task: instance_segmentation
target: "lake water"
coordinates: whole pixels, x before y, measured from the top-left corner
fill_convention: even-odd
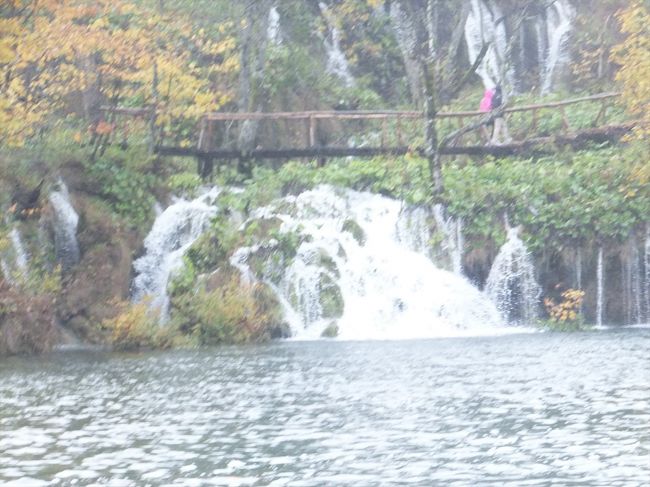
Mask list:
[[[494,485],[650,486],[650,329],[621,329],[569,334],[540,333],[493,337],[381,342],[283,342],[257,346],[141,354],[59,353],[43,358],[13,358],[0,361],[0,484],[5,485],[128,485],[244,486]]]

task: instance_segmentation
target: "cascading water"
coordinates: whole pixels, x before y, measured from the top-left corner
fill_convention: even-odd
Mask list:
[[[281,44],[282,39],[280,29],[280,15],[278,10],[276,6],[272,6],[269,12],[268,18],[267,37],[270,43],[276,45]]]
[[[623,272],[621,272],[623,295],[623,301],[625,309],[625,318],[627,323],[632,324],[637,324],[642,322],[642,281],[640,263],[640,256],[637,248],[635,239],[631,238],[627,245],[626,253],[624,253]]]
[[[11,244],[9,248],[4,251],[0,261],[0,268],[5,279],[10,283],[14,283],[17,276],[23,276],[27,273],[29,257],[23,245],[19,230],[15,227],[8,233],[9,241]]]
[[[485,286],[485,290],[497,307],[504,319],[511,323],[532,324],[538,315],[538,307],[541,294],[541,289],[536,281],[533,261],[524,243],[519,237],[517,227],[509,229],[506,243],[501,248],[491,267]]]
[[[507,66],[506,56],[507,52],[507,39],[505,25],[502,12],[495,2],[487,0],[471,0],[471,8],[465,26],[465,37],[468,50],[468,55],[471,65],[475,62],[484,44],[490,43],[484,58],[476,70],[486,88],[491,88],[500,82],[506,81],[509,85],[513,84],[512,69],[508,69],[503,73],[504,66]],[[506,79],[502,80],[505,74]]]
[[[645,305],[645,321],[650,323],[650,225],[647,226],[646,233],[644,253],[644,282],[643,289],[644,287]]]
[[[339,33],[328,7],[324,2],[319,2],[319,8],[323,17],[327,23],[329,34],[325,36],[323,40],[327,55],[328,60],[327,65],[327,71],[332,74],[340,78],[346,86],[350,87],[354,86],[354,79],[350,71],[348,62],[340,46]]]
[[[580,246],[575,249],[575,288],[579,290],[582,289],[582,250]]]
[[[151,299],[150,305],[152,309],[159,309],[161,322],[165,321],[167,317],[169,302],[167,291],[168,282],[173,272],[181,266],[183,254],[205,230],[210,220],[216,213],[217,209],[212,203],[219,193],[219,188],[212,188],[193,200],[180,199],[171,205],[156,219],[150,232],[144,240],[145,254],[134,262],[134,268],[137,274],[134,280],[132,290],[132,299],[139,302],[148,295]]]
[[[542,93],[547,93],[551,91],[553,86],[554,76],[557,69],[566,63],[568,59],[567,48],[568,39],[571,29],[572,21],[575,16],[575,10],[570,4],[568,0],[556,0],[549,3],[546,9],[546,27],[548,42],[548,51],[546,55],[544,65],[541,71],[542,77],[541,83],[542,89]]]
[[[582,290],[582,247],[576,247],[575,252],[575,289]],[[584,306],[583,301],[581,301],[580,308],[581,315],[584,311]]]
[[[597,262],[597,295],[596,318],[596,324],[601,327],[603,323],[603,295],[604,277],[603,248],[599,247],[598,251]]]
[[[334,322],[338,328],[338,336],[345,339],[378,339],[444,336],[490,332],[500,329],[501,320],[495,307],[483,294],[462,277],[436,267],[425,253],[415,251],[397,235],[406,232],[408,227],[400,223],[401,202],[377,195],[321,186],[296,197],[287,197],[273,205],[255,212],[252,219],[278,218],[282,223],[279,231],[284,235],[298,234],[302,237],[293,257],[256,273],[252,271],[256,256],[267,264],[270,260],[262,247],[240,249],[233,260],[239,268],[265,282],[278,292],[281,300],[287,307],[287,315],[294,336],[298,338],[316,338]],[[422,226],[415,225],[415,232],[421,232]],[[420,241],[422,236],[415,236],[411,241]]]
[[[536,69],[539,74],[539,85],[543,94],[552,91],[558,70],[565,65],[568,59],[567,46],[575,11],[568,0],[556,0],[549,2],[535,14],[529,12],[526,21],[518,25],[519,31],[510,33],[511,36],[517,36],[519,46],[518,53],[519,62],[515,63],[508,48],[507,17],[503,13],[498,1],[492,0],[471,0],[471,8],[465,26],[465,36],[470,64],[474,62],[485,43],[490,44],[485,57],[477,69],[485,87],[492,88],[499,82],[504,83],[513,88],[517,87],[517,82],[528,75],[531,69]],[[526,46],[537,46],[533,52]]]
[[[445,217],[444,212],[444,207],[439,204],[434,205],[433,213],[438,227],[442,232],[445,238],[445,247],[449,254],[454,273],[462,275],[462,262],[463,248],[464,244],[462,230],[462,219],[456,219],[452,217]]]
[[[56,260],[61,266],[64,272],[69,270],[79,262],[80,254],[79,247],[76,234],[79,217],[72,205],[67,187],[63,181],[60,179],[58,183],[59,189],[50,193],[49,198],[54,214],[54,236]]]
[[[404,206],[401,210],[396,226],[396,238],[404,245],[413,251],[426,255],[430,255],[430,247],[431,233],[429,224],[430,212],[425,208],[421,206]]]

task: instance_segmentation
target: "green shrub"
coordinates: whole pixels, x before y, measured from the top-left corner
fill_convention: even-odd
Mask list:
[[[246,285],[240,285],[238,278],[234,277],[222,286],[212,291],[200,290],[192,296],[187,304],[194,316],[195,321],[192,325],[191,332],[200,344],[208,345],[242,343],[264,341],[278,334],[277,329],[283,327],[279,305],[273,294],[262,284]]]
[[[115,304],[119,311],[115,317],[102,323],[103,328],[108,332],[107,342],[116,350],[127,351],[146,349],[168,348],[186,343],[180,335],[177,328],[173,326],[162,326],[158,324],[157,317],[152,314],[146,302],[136,303],[123,302]]]

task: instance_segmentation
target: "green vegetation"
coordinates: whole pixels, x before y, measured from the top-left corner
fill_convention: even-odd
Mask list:
[[[565,150],[549,157],[446,158],[443,165],[444,191],[433,199],[430,168],[415,152],[404,157],[330,161],[322,168],[316,162],[292,161],[281,166],[258,160],[250,176],[236,172],[236,162],[219,167],[212,181],[200,180],[193,160],[155,157],[151,150],[154,142],[182,146],[196,145],[199,116],[210,110],[421,109],[422,95],[406,65],[408,61],[385,8],[390,2],[351,0],[330,1],[327,18],[315,2],[289,0],[275,3],[281,18],[280,44],[267,39],[269,2],[233,2],[228,0],[48,1],[11,0],[0,8],[0,207],[7,215],[0,224],[0,256],[11,260],[10,228],[18,228],[30,257],[28,270],[0,277],[0,351],[44,351],[54,340],[57,323],[63,323],[85,340],[111,343],[117,349],[128,349],[255,341],[286,333],[279,304],[268,287],[241,285],[227,262],[236,248],[263,243],[248,259],[253,272],[276,284],[307,237],[301,230],[281,231],[279,218],[247,220],[252,210],[288,194],[296,194],[322,184],[384,194],[417,206],[443,202],[451,216],[462,218],[468,250],[495,248],[505,239],[504,220],[522,227],[522,236],[537,256],[579,247],[616,246],[645,231],[650,211],[650,166],[647,162],[648,100],[648,2],[611,0],[578,7],[573,54],[573,78],[552,95],[525,93],[506,100],[510,106],[581,97],[599,91],[622,90],[623,96],[606,109],[608,124],[642,119],[632,137],[614,146],[595,146],[582,151]],[[184,267],[170,284],[172,321],[162,330],[141,305],[110,304],[128,296],[132,262],[153,219],[154,201],[168,202],[170,194],[192,198],[203,184],[237,185],[242,191],[226,190],[218,198],[219,210],[208,231],[186,252]],[[44,196],[60,176],[69,186],[80,217],[78,233],[83,261],[67,276],[56,266],[51,232],[53,214],[45,196],[24,222],[8,219],[14,193],[34,188],[44,179]],[[315,134],[317,143],[341,143],[351,138],[360,146],[385,138],[387,144],[407,143],[413,148],[425,145],[421,120],[382,125],[382,121],[322,123]],[[321,254],[321,308],[333,320],[344,312],[335,263]],[[340,44],[355,80],[352,86],[325,70],[329,23],[338,27]],[[460,92],[436,100],[439,111],[476,110],[483,89],[475,77]],[[261,124],[254,143],[304,141],[307,128],[288,125],[273,129]],[[571,130],[591,128],[601,108],[600,103],[580,103],[564,108]],[[563,130],[565,122],[560,111],[545,108],[537,111],[537,135],[551,135]],[[530,136],[532,113],[512,113],[507,120],[514,139]],[[102,106],[157,107],[156,116],[127,117],[98,109]],[[218,127],[213,143],[236,148],[240,126]],[[465,57],[456,53],[438,81],[445,86],[448,74],[467,67]],[[363,246],[366,237],[358,223],[348,219],[342,227]],[[454,119],[437,120],[438,140],[458,128]],[[550,320],[551,328],[582,328],[578,318]],[[503,2],[507,23],[517,16],[518,2]],[[453,26],[451,20],[442,27],[444,58]],[[464,135],[463,143],[482,143],[477,133]],[[446,2],[435,2],[446,15],[452,13]],[[325,334],[333,337],[339,332],[334,323]],[[607,21],[594,24],[592,10]]]

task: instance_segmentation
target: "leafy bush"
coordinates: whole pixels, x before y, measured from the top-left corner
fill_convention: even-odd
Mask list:
[[[197,173],[184,172],[176,174],[169,177],[167,184],[172,193],[184,195],[190,197],[194,196],[196,191],[202,183],[200,176]]]
[[[572,331],[585,329],[584,320],[580,312],[585,293],[581,290],[572,289],[568,289],[561,293],[562,300],[558,304],[551,298],[544,299],[544,304],[550,319],[544,323],[544,327],[559,331]]]
[[[152,216],[152,208],[154,200],[150,190],[156,186],[156,181],[151,170],[147,166],[149,159],[142,147],[135,147],[127,152],[117,147],[110,146],[105,153],[94,160],[85,160],[88,178],[96,184],[98,194],[107,200],[116,213],[127,220],[134,227],[141,226],[149,222]]]
[[[183,343],[176,328],[172,326],[159,326],[157,320],[151,313],[146,302],[136,303],[122,302],[116,304],[119,310],[118,314],[114,318],[104,321],[102,325],[109,332],[108,341],[115,350],[126,351],[143,349],[166,348]]]
[[[283,328],[282,317],[279,305],[272,292],[262,284],[245,285],[239,283],[239,279],[235,276],[216,289],[209,291],[202,289],[197,292],[185,296],[176,302],[182,309],[175,318],[182,321],[181,329],[193,335],[202,345],[228,344],[261,341],[266,340],[278,334],[278,329]]]

